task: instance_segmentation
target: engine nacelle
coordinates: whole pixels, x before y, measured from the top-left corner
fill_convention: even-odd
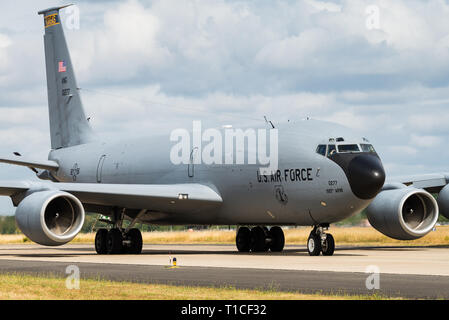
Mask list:
[[[438,201],[438,203],[440,211],[441,214],[448,219],[449,219],[449,185],[446,185],[441,191],[439,194]]]
[[[377,230],[387,236],[399,240],[414,240],[422,237],[429,233],[433,228],[438,220],[439,210],[437,202],[432,195],[424,190],[412,188],[396,189],[383,191],[379,193],[367,209],[367,214],[370,224]]]
[[[74,195],[59,191],[42,191],[33,193],[22,200],[16,211],[16,222],[21,231],[32,241],[42,245],[51,246],[57,246],[65,244],[71,241],[80,231],[84,223],[85,213],[83,206],[79,200]]]

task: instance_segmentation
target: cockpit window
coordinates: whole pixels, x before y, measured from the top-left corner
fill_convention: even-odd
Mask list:
[[[334,145],[329,145],[328,147],[328,151],[327,156],[329,157],[336,153],[336,146]]]
[[[327,155],[326,154],[326,145],[320,145],[317,147],[317,151],[316,151],[317,153],[322,155],[323,156]]]
[[[371,144],[362,144],[360,145],[361,147],[363,152],[376,153],[375,149],[374,148]]]
[[[356,144],[353,144],[349,145],[339,145],[338,148],[338,152],[343,153],[360,152],[359,146]]]

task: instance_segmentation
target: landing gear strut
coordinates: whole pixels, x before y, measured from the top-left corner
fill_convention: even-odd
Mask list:
[[[251,229],[247,227],[240,227],[237,233],[236,240],[236,245],[239,252],[265,252],[269,251],[276,252],[280,252],[283,250],[285,242],[284,233],[280,227],[273,227],[269,230],[265,227],[257,226]]]
[[[307,249],[310,256],[319,256],[321,252],[325,256],[333,256],[335,248],[335,243],[334,239],[332,235],[325,232],[329,229],[329,225],[318,225],[320,226],[315,226],[309,236],[307,244]]]

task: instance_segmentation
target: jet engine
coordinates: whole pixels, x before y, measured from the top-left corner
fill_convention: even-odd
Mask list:
[[[446,185],[441,191],[438,198],[438,204],[440,209],[440,213],[445,217],[449,219],[449,185]]]
[[[21,231],[32,241],[42,245],[51,246],[57,246],[65,244],[71,241],[80,231],[83,225],[85,217],[85,212],[82,204],[74,195],[59,191],[41,191],[30,194],[23,199],[17,208],[16,213],[16,222]]]
[[[425,190],[413,188],[402,188],[400,189],[386,190],[379,193],[367,209],[367,214],[370,224],[377,230],[387,236],[399,240],[414,240],[423,237],[431,231],[437,222],[439,213],[439,207],[434,197]]]

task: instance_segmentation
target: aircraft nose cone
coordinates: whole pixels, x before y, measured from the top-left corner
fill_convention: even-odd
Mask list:
[[[386,178],[384,169],[381,161],[377,156],[371,155],[359,155],[351,160],[348,165],[347,172],[347,176],[353,193],[359,198],[365,200],[371,199],[376,196],[383,186]]]

